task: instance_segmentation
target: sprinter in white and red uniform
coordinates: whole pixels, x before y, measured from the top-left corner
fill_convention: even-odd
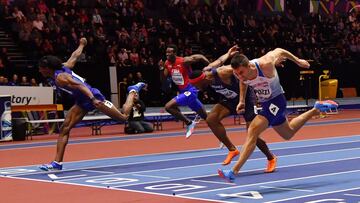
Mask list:
[[[167,59],[164,64],[160,60],[160,70],[165,78],[170,74],[172,81],[178,86],[180,94],[175,97],[168,102],[165,106],[166,111],[173,115],[177,119],[183,121],[187,125],[186,138],[188,138],[192,133],[196,123],[183,115],[177,106],[187,106],[198,114],[201,118],[206,119],[207,114],[203,104],[199,101],[198,96],[198,90],[193,86],[189,82],[189,75],[192,71],[191,64],[195,62],[204,62],[206,65],[210,63],[205,56],[198,54],[193,55],[185,57],[180,57],[176,56],[177,51],[177,47],[174,45],[169,45],[166,50]]]
[[[291,139],[300,128],[311,118],[321,112],[326,112],[333,108],[337,108],[337,103],[329,100],[320,102],[316,102],[313,108],[295,118],[290,121],[289,122],[286,116],[286,106],[287,104],[277,71],[275,67],[285,60],[288,59],[295,63],[302,68],[309,68],[310,64],[306,60],[298,58],[288,51],[280,48],[276,48],[257,59],[250,61],[244,54],[235,54],[231,61],[231,66],[233,69],[234,74],[241,82],[241,84],[251,86],[254,90],[257,98],[261,105],[262,109],[250,124],[248,131],[247,139],[242,148],[239,159],[232,169],[228,171],[218,170],[220,177],[224,178],[228,181],[233,182],[235,179],[235,174],[238,174],[240,169],[247,160],[255,148],[257,139],[260,137],[261,133],[271,126],[283,139],[287,140]]]

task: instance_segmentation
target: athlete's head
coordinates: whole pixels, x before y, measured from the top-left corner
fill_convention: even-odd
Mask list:
[[[39,72],[45,77],[51,77],[54,71],[62,68],[62,62],[58,57],[50,55],[46,56],[45,56],[40,59],[38,64],[39,68]]]
[[[198,89],[201,90],[205,90],[211,83],[211,81],[206,79],[206,73],[200,70],[195,70],[190,74],[189,78],[190,78],[189,82]]]
[[[174,63],[176,59],[177,51],[177,46],[173,44],[171,44],[167,46],[166,52],[167,60],[172,63]]]
[[[238,79],[243,80],[248,80],[249,78],[250,65],[249,60],[246,56],[242,54],[237,53],[232,57],[231,62],[231,66],[233,69],[234,74]]]

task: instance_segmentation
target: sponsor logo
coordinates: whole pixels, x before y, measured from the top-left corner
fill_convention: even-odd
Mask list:
[[[11,103],[16,104],[22,104],[27,105],[31,103],[33,100],[33,102],[37,99],[36,97],[26,96],[18,96],[12,95],[11,99]]]

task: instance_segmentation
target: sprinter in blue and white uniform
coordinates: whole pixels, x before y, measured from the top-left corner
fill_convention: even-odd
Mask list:
[[[288,51],[280,48],[276,48],[257,59],[250,61],[244,54],[235,54],[231,61],[231,66],[233,69],[234,75],[240,80],[242,84],[247,85],[253,88],[260,103],[261,103],[262,109],[250,124],[246,141],[242,148],[239,159],[232,169],[229,171],[218,170],[219,175],[228,181],[233,182],[235,178],[235,174],[238,174],[241,168],[254,150],[256,145],[256,142],[262,132],[266,130],[271,125],[278,134],[286,140],[291,139],[300,128],[312,117],[322,112],[326,112],[333,108],[337,108],[338,104],[333,101],[316,102],[313,108],[293,119],[289,122],[285,114],[286,108],[286,101],[275,66],[279,65],[288,58],[302,68],[309,68],[310,64],[306,60],[298,58]]]
[[[190,83],[200,90],[207,90],[214,91],[219,96],[218,103],[213,106],[206,119],[207,124],[219,141],[223,143],[228,148],[229,152],[222,164],[226,165],[230,164],[233,158],[240,154],[239,150],[235,146],[228,137],[224,126],[221,122],[222,120],[230,115],[242,114],[246,122],[246,126],[247,128],[256,115],[256,109],[255,105],[256,99],[252,88],[248,88],[240,83],[238,79],[234,76],[233,71],[230,65],[223,65],[223,63],[232,57],[236,53],[238,48],[237,46],[234,46],[229,49],[227,53],[223,55],[202,70],[194,70],[190,76]],[[268,162],[265,172],[270,173],[275,171],[276,167],[276,156],[271,153],[265,141],[260,138],[256,141],[256,146],[266,155]]]
[[[97,109],[115,120],[124,121],[128,119],[130,112],[132,108],[134,99],[138,93],[145,85],[144,83],[139,83],[128,88],[129,93],[121,112],[109,101],[105,100],[105,98],[98,89],[94,88],[87,84],[83,78],[76,74],[71,70],[75,65],[83,50],[87,43],[86,38],[81,38],[78,48],[74,51],[69,59],[64,64],[57,56],[45,56],[40,59],[39,64],[39,72],[45,77],[50,79],[52,83],[59,89],[68,93],[74,98],[75,104],[70,109],[67,114],[64,122],[61,127],[57,143],[57,148],[55,160],[48,164],[40,166],[40,169],[47,171],[50,170],[62,170],[62,163],[66,146],[68,142],[70,130],[90,111]]]

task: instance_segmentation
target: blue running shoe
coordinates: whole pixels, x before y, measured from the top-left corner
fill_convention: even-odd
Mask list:
[[[318,109],[321,112],[329,112],[335,109],[337,109],[338,105],[337,103],[331,100],[328,100],[324,101],[317,101],[314,106],[314,108]]]
[[[49,164],[45,164],[41,166],[39,166],[40,169],[46,171],[61,170],[62,170],[62,164],[57,163],[59,162],[53,161]]]
[[[228,182],[229,182],[233,183],[235,180],[235,175],[232,170],[226,170],[218,169],[218,175],[222,178],[223,178]]]
[[[190,125],[187,126],[186,133],[186,139],[188,139],[193,133],[196,123],[195,121],[192,121]]]
[[[138,94],[140,91],[146,84],[142,82],[139,82],[136,84],[128,87],[127,89],[129,93],[133,91],[137,92]]]

